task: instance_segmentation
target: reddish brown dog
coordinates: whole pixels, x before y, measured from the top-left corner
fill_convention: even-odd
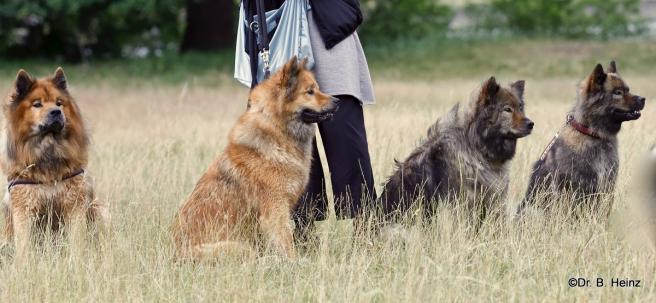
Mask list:
[[[278,72],[250,92],[249,107],[230,132],[228,146],[202,177],[174,220],[173,229],[174,240],[179,256],[201,259],[235,253],[252,255],[259,232],[263,233],[271,246],[285,256],[292,258],[297,254],[293,245],[293,228],[290,218],[292,210],[305,188],[308,179],[311,160],[311,146],[315,130],[313,123],[329,118],[337,109],[335,99],[321,92],[312,73],[305,66],[306,62],[299,62],[295,57]]]
[[[81,236],[86,232],[87,222],[105,221],[108,217],[108,212],[105,206],[95,199],[92,185],[86,171],[88,160],[88,149],[89,141],[78,106],[68,90],[66,78],[62,69],[58,67],[53,77],[36,80],[23,70],[19,71],[13,88],[4,105],[5,126],[2,168],[8,179],[8,189],[4,203],[6,220],[5,235],[15,243],[17,256],[23,256],[33,234],[49,229],[58,233],[62,226],[71,226],[70,231],[79,231]]]

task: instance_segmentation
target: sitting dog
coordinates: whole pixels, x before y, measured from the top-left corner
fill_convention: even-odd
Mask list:
[[[631,93],[627,84],[619,75],[614,60],[605,72],[601,64],[597,64],[593,71],[580,85],[576,104],[568,116],[566,124],[534,165],[525,199],[521,204],[518,211],[520,215],[529,204],[549,210],[570,212],[585,204],[590,205],[594,209],[599,210],[605,197],[614,191],[619,164],[617,135],[623,123],[640,118],[641,112],[645,105],[645,98]],[[610,211],[610,205],[605,205],[605,211]]]
[[[321,92],[312,73],[305,66],[307,61],[299,62],[294,58],[278,72],[251,91],[247,110],[240,118],[229,134],[229,145],[201,178],[188,199],[184,202],[173,223],[173,237],[179,256],[196,260],[207,259],[226,254],[230,255],[249,256],[253,255],[252,245],[258,238],[258,231],[263,232],[269,243],[283,255],[292,259],[297,255],[293,243],[293,230],[291,212],[305,189],[309,174],[312,157],[311,150],[315,127],[312,123],[326,120],[337,110],[336,99]]]
[[[9,179],[4,204],[5,218],[5,235],[14,241],[16,255],[20,257],[24,255],[34,233],[49,229],[54,232],[59,232],[63,226],[69,226],[68,230],[74,235],[83,235],[86,231],[88,223],[100,223],[102,228],[109,218],[107,207],[95,198],[90,178],[87,171],[89,139],[78,106],[68,90],[66,78],[63,70],[59,67],[51,78],[35,80],[24,70],[19,71],[13,88],[4,105],[5,129],[3,140],[5,145],[2,151],[2,170]]]
[[[530,134],[534,124],[524,113],[524,81],[513,82],[509,87],[501,87],[493,76],[485,82],[469,103],[456,105],[445,117],[437,121],[428,131],[428,135],[424,142],[402,162],[397,162],[397,169],[387,182],[381,195],[383,210],[386,216],[403,215],[417,200],[424,199],[425,214],[430,215],[439,200],[452,200],[461,199],[478,218],[482,220],[492,208],[496,207],[505,196],[508,185],[508,168],[510,161],[515,155],[517,140]]]

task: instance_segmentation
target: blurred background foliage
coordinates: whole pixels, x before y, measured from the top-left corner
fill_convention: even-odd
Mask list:
[[[489,4],[469,5],[467,9],[468,14],[478,20],[477,28],[489,31],[500,31],[510,35],[557,36],[571,38],[596,38],[607,39],[613,37],[632,35],[639,35],[645,31],[644,20],[640,15],[640,0],[492,0]]]
[[[79,61],[94,57],[111,57],[128,56],[134,54],[145,55],[156,54],[177,44],[183,31],[184,0],[1,0],[0,5],[0,55],[10,57],[61,57],[69,61]]]
[[[234,44],[236,18],[238,1],[232,0],[2,0],[0,4],[0,56],[7,58],[54,58],[70,61],[83,61],[96,58],[139,57],[159,56],[166,52],[231,49]],[[639,13],[641,0],[507,0],[465,1],[460,5],[453,5],[453,0],[364,0],[360,2],[367,19],[359,31],[366,46],[386,46],[404,44],[409,41],[448,39],[487,39],[500,36],[563,37],[569,39],[607,39],[613,37],[642,35],[645,31],[644,20]]]
[[[360,31],[361,38],[367,43],[383,44],[391,41],[423,39],[430,36],[442,36],[449,30],[449,25],[453,18],[454,12],[452,8],[437,1],[429,0],[366,0],[361,2],[361,6],[365,13],[366,21]]]

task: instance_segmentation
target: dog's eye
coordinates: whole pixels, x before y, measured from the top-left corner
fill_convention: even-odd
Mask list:
[[[616,90],[612,93],[616,96],[621,96],[625,93],[621,90]]]
[[[38,108],[42,107],[42,104],[40,100],[35,100],[32,105],[33,107]]]
[[[309,89],[307,92],[308,95],[314,95],[314,90],[313,89]]]
[[[61,99],[57,99],[56,104],[58,106],[62,106],[63,104],[63,103]]]
[[[513,111],[514,110],[510,107],[505,107],[504,110],[505,112],[512,113]]]

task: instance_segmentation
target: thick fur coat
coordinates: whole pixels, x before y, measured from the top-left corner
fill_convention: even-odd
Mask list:
[[[8,180],[9,185],[5,197],[4,206],[6,222],[4,231],[7,238],[15,242],[17,255],[21,256],[27,248],[34,233],[49,229],[54,232],[58,232],[67,226],[83,235],[88,223],[100,223],[104,226],[109,218],[106,206],[95,198],[91,181],[87,172],[89,140],[78,106],[68,90],[65,74],[59,67],[53,77],[36,80],[23,70],[19,71],[14,86],[4,104],[4,126],[2,158],[2,169]]]
[[[260,233],[264,234],[267,243],[286,257],[294,258],[296,253],[293,243],[293,225],[290,219],[292,210],[304,191],[308,180],[311,160],[311,146],[315,130],[313,123],[328,118],[337,108],[335,99],[321,92],[312,74],[305,66],[305,61],[300,63],[294,58],[278,72],[252,90],[249,99],[249,107],[230,132],[228,146],[200,179],[190,196],[183,204],[173,223],[173,237],[179,256],[195,259],[205,259],[227,254],[251,255]]]
[[[601,205],[601,201],[613,201],[608,197],[614,190],[619,164],[617,135],[621,128],[622,123],[638,119],[645,104],[645,98],[631,93],[629,87],[619,74],[615,62],[611,62],[606,73],[599,63],[590,75],[584,79],[579,88],[577,101],[569,115],[567,123],[542,156],[534,165],[525,199],[519,209],[520,214],[529,204],[550,210],[570,212],[577,209],[585,203],[596,209],[610,211],[610,205]]]
[[[444,117],[431,126],[424,142],[403,161],[397,163],[397,169],[384,187],[384,191],[381,197],[384,212],[387,216],[402,215],[415,203],[423,201],[426,212],[429,216],[439,201],[461,201],[479,217],[483,217],[505,197],[508,185],[508,168],[510,161],[515,155],[517,140],[530,134],[534,124],[524,114],[524,81],[518,81],[507,87],[501,87],[493,77],[483,83],[468,103],[458,104]]]

